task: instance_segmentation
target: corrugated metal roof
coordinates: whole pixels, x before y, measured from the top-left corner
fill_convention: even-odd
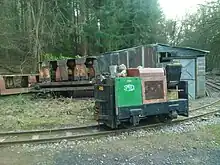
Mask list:
[[[141,47],[151,47],[156,49],[153,49],[157,52],[167,52],[171,53],[172,56],[177,56],[181,57],[182,56],[193,57],[202,56],[206,55],[210,53],[210,51],[204,50],[188,47],[172,46],[167,44],[159,43],[155,43],[157,44],[140,45],[138,46],[125,49],[118,50],[102,53],[101,56],[105,55],[111,55],[116,53],[120,53],[121,52],[134,50]]]
[[[144,45],[141,45],[133,47],[117,50],[111,51],[102,53],[101,55],[111,54],[115,53],[119,53],[125,51],[133,50],[137,48],[141,47]]]
[[[204,54],[206,54],[210,53],[210,51],[199,49],[194,48],[190,47],[185,47],[175,46],[171,46],[167,44],[157,43],[156,44],[152,44],[152,45],[157,46],[163,46],[161,47],[165,46],[163,47],[168,47],[172,49],[172,48],[177,49],[182,49],[194,51],[200,52]]]

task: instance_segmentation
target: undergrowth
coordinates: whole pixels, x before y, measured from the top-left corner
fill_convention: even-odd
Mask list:
[[[94,104],[93,100],[78,100],[67,98],[63,98],[51,99],[53,98],[45,99],[32,99],[32,97],[23,95],[3,97],[0,100],[1,107],[0,108],[0,128],[3,132],[3,130],[9,130],[32,129],[57,127],[67,125],[77,125],[93,123],[94,122],[93,117],[93,110]]]

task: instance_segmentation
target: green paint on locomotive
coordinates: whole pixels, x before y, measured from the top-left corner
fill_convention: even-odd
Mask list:
[[[135,106],[142,105],[142,92],[141,79],[137,77],[121,77],[115,79],[115,98],[116,106],[118,107]]]

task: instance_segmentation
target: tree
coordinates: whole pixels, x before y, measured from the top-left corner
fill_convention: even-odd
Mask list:
[[[208,67],[219,67],[220,58],[219,57],[220,51],[218,47],[220,43],[220,33],[219,29],[220,25],[220,1],[216,0],[216,1],[211,2],[204,4],[206,5],[201,5],[196,13],[189,15],[187,15],[184,21],[183,28],[183,41],[179,44],[183,46],[187,46],[196,47],[197,48],[210,50],[210,54],[207,59]]]
[[[5,66],[12,65],[16,71],[23,72],[32,70],[36,71],[38,62],[42,60],[42,55],[50,53],[56,55],[70,56],[83,55],[98,55],[103,52],[127,48],[143,44],[149,44],[159,42],[166,42],[165,20],[157,0],[66,0],[68,1],[56,0],[2,0],[0,7],[0,54],[2,62]]]

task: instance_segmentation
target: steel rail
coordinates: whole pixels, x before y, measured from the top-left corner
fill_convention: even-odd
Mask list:
[[[213,80],[208,80],[210,79],[206,80],[206,81],[207,84],[211,84],[215,85],[219,87],[220,85],[220,83]]]
[[[128,132],[141,129],[154,128],[158,127],[163,126],[171,125],[195,119],[197,119],[204,116],[211,115],[211,114],[219,112],[220,110],[215,110],[213,111],[212,111],[197,115],[186,118],[180,119],[175,120],[170,123],[163,123],[153,124],[142,126],[140,126],[128,128],[116,130],[104,131],[93,133],[87,133],[75,135],[66,136],[62,136],[49,138],[31,139],[20,140],[10,141],[6,141],[0,142],[0,146],[3,145],[24,144],[27,143],[41,143],[58,142],[58,141],[66,139],[66,140],[70,139],[71,140],[86,139],[90,137],[96,137],[115,134],[119,134],[124,132]],[[209,104],[198,108],[194,108],[197,110],[202,109],[206,107],[211,106],[219,102],[220,100],[219,100]],[[79,128],[83,129],[85,127],[74,127],[79,130]],[[67,128],[65,128],[61,130],[65,130]],[[54,129],[57,130],[59,129]],[[86,128],[88,128],[87,126]],[[69,127],[68,129],[70,129]]]
[[[87,125],[78,127],[71,127],[57,128],[49,129],[33,130],[28,130],[16,131],[0,132],[0,136],[4,136],[8,135],[6,136],[15,135],[28,134],[45,133],[49,133],[65,131],[72,131],[76,130],[74,131],[85,129],[93,128],[97,128],[98,126],[102,126],[103,124],[95,124],[91,125]],[[213,105],[219,102],[220,102],[220,98],[219,100],[213,102],[202,106],[200,107],[194,108],[188,111],[191,112],[196,111]]]
[[[212,79],[207,79],[206,82],[207,85],[215,89],[220,90],[220,84],[214,80]]]
[[[214,105],[219,102],[220,102],[220,98],[219,100],[213,102],[202,106],[200,107],[194,108],[190,110],[189,111],[189,112],[196,111],[201,109],[206,108],[210,106]]]
[[[60,128],[48,129],[34,130],[30,130],[14,131],[4,132],[0,132],[0,136],[4,136],[8,135],[6,136],[15,135],[29,134],[44,133],[50,133],[57,132],[75,130],[77,131],[78,130],[86,129],[91,128],[95,128],[99,125],[95,124],[93,125],[89,125],[77,127],[68,127]]]

